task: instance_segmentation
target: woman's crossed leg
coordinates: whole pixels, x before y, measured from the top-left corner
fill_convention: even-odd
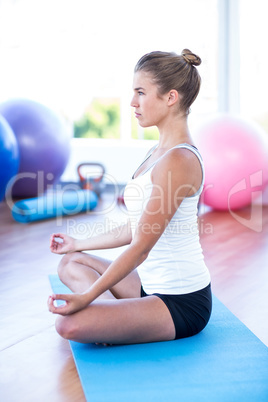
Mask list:
[[[110,290],[104,293],[87,307],[73,314],[66,316],[58,316],[56,323],[56,329],[61,336],[67,339],[85,343],[124,344],[150,342],[170,340],[175,339],[175,329],[173,321],[168,309],[162,300],[156,296],[140,297],[141,282],[137,273],[138,272],[134,271],[121,281]],[[65,255],[60,263],[58,271],[61,279],[73,292],[84,292],[103,274],[110,264],[111,261],[81,252],[76,252]]]

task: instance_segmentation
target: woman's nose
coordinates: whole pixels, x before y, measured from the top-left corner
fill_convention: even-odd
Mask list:
[[[137,97],[134,95],[132,99],[130,104],[132,108],[133,107],[137,107],[138,106]]]

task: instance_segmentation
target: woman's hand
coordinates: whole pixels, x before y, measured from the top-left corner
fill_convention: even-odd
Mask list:
[[[64,316],[72,314],[79,311],[83,309],[89,304],[87,300],[86,299],[84,294],[54,294],[50,296],[49,296],[47,304],[48,304],[48,308],[51,313],[56,314],[62,315]],[[54,303],[56,300],[60,300],[65,301],[65,304],[60,305],[55,307]]]
[[[50,238],[50,248],[51,252],[58,254],[65,254],[67,253],[76,251],[75,245],[76,241],[75,239],[65,234],[57,233],[59,234],[52,234]]]

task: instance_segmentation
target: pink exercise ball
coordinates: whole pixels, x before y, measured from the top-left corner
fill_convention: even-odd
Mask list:
[[[199,148],[203,158],[205,167],[205,184],[202,199],[203,203],[217,210],[234,210],[242,208],[251,204],[253,200],[259,196],[268,183],[268,134],[254,122],[246,120],[236,116],[228,115],[218,115],[204,123],[194,132],[194,136],[197,147]]]

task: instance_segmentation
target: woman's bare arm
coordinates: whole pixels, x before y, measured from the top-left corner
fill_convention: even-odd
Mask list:
[[[63,254],[77,251],[94,250],[103,249],[114,248],[130,244],[132,237],[130,225],[129,220],[128,222],[102,234],[101,234],[84,239],[75,239],[72,237],[65,234],[60,233],[56,233],[51,236],[50,241],[50,248],[53,253],[59,254]]]

